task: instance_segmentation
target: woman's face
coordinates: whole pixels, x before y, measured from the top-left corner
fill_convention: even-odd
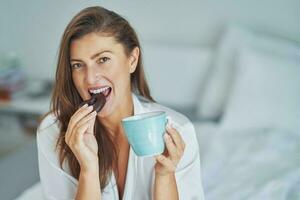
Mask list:
[[[98,115],[104,117],[109,115],[122,107],[123,100],[131,96],[130,79],[130,74],[133,73],[136,67],[138,59],[139,49],[135,47],[130,56],[126,55],[122,44],[116,42],[114,37],[101,36],[100,34],[94,33],[90,33],[77,40],[72,41],[70,47],[70,62],[72,70],[72,77],[76,88],[83,100],[87,100],[90,99],[93,93],[98,93],[103,90],[106,97],[106,104]]]

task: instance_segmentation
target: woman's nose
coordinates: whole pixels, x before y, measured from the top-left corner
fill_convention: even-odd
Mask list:
[[[89,84],[93,84],[99,80],[100,76],[99,71],[98,73],[95,69],[95,67],[91,66],[92,67],[87,67],[85,78],[86,78],[86,82]]]

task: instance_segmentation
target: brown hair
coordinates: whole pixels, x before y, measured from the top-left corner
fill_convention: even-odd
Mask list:
[[[70,45],[72,41],[80,38],[89,33],[95,32],[114,37],[116,41],[123,45],[126,55],[129,55],[136,46],[141,49],[137,35],[129,23],[124,18],[112,11],[97,6],[85,8],[74,17],[67,26],[62,37],[59,50],[57,68],[56,72],[55,83],[51,104],[51,112],[53,112],[59,122],[60,134],[56,145],[59,154],[60,164],[62,168],[64,160],[68,162],[72,175],[79,180],[80,166],[75,156],[64,140],[69,121],[71,117],[77,109],[82,100],[74,85],[72,78],[72,74],[70,64]],[[106,186],[115,166],[117,166],[117,151],[116,146],[113,141],[110,134],[103,124],[96,119],[95,126],[96,139],[98,143],[98,154],[101,159],[99,159],[99,168],[100,172],[99,178],[102,190]],[[137,66],[135,71],[131,75],[131,90],[137,94],[142,96],[150,101],[155,102],[151,96],[150,91],[144,73],[142,62],[142,52],[140,52]]]

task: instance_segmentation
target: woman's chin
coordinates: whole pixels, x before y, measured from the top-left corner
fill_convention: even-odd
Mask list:
[[[101,118],[105,118],[109,116],[110,114],[109,113],[100,111],[97,115],[97,116]]]
[[[97,115],[97,116],[101,118],[105,118],[109,116],[113,113],[113,109],[112,109],[111,105],[107,104],[109,102],[107,102],[102,109]]]

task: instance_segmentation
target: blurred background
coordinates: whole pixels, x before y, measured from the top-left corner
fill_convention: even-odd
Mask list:
[[[0,4],[0,199],[41,199],[41,188],[39,182],[35,136],[40,117],[48,111],[56,67],[58,47],[64,29],[73,16],[85,7],[99,5],[117,12],[128,20],[136,30],[140,39],[147,78],[154,98],[160,103],[170,107],[184,114],[194,123],[198,138],[202,165],[203,185],[207,199],[280,199],[300,199],[299,153],[300,117],[300,1],[296,0],[231,0],[145,1],[136,0],[124,1],[36,0],[2,0]],[[275,165],[279,167],[268,174],[266,172]],[[262,162],[264,157],[271,158],[268,163]],[[282,147],[277,152],[273,147]],[[243,147],[239,155],[234,154]],[[231,170],[239,168],[239,173]],[[290,163],[281,166],[277,163]],[[233,180],[225,184],[224,180]]]

